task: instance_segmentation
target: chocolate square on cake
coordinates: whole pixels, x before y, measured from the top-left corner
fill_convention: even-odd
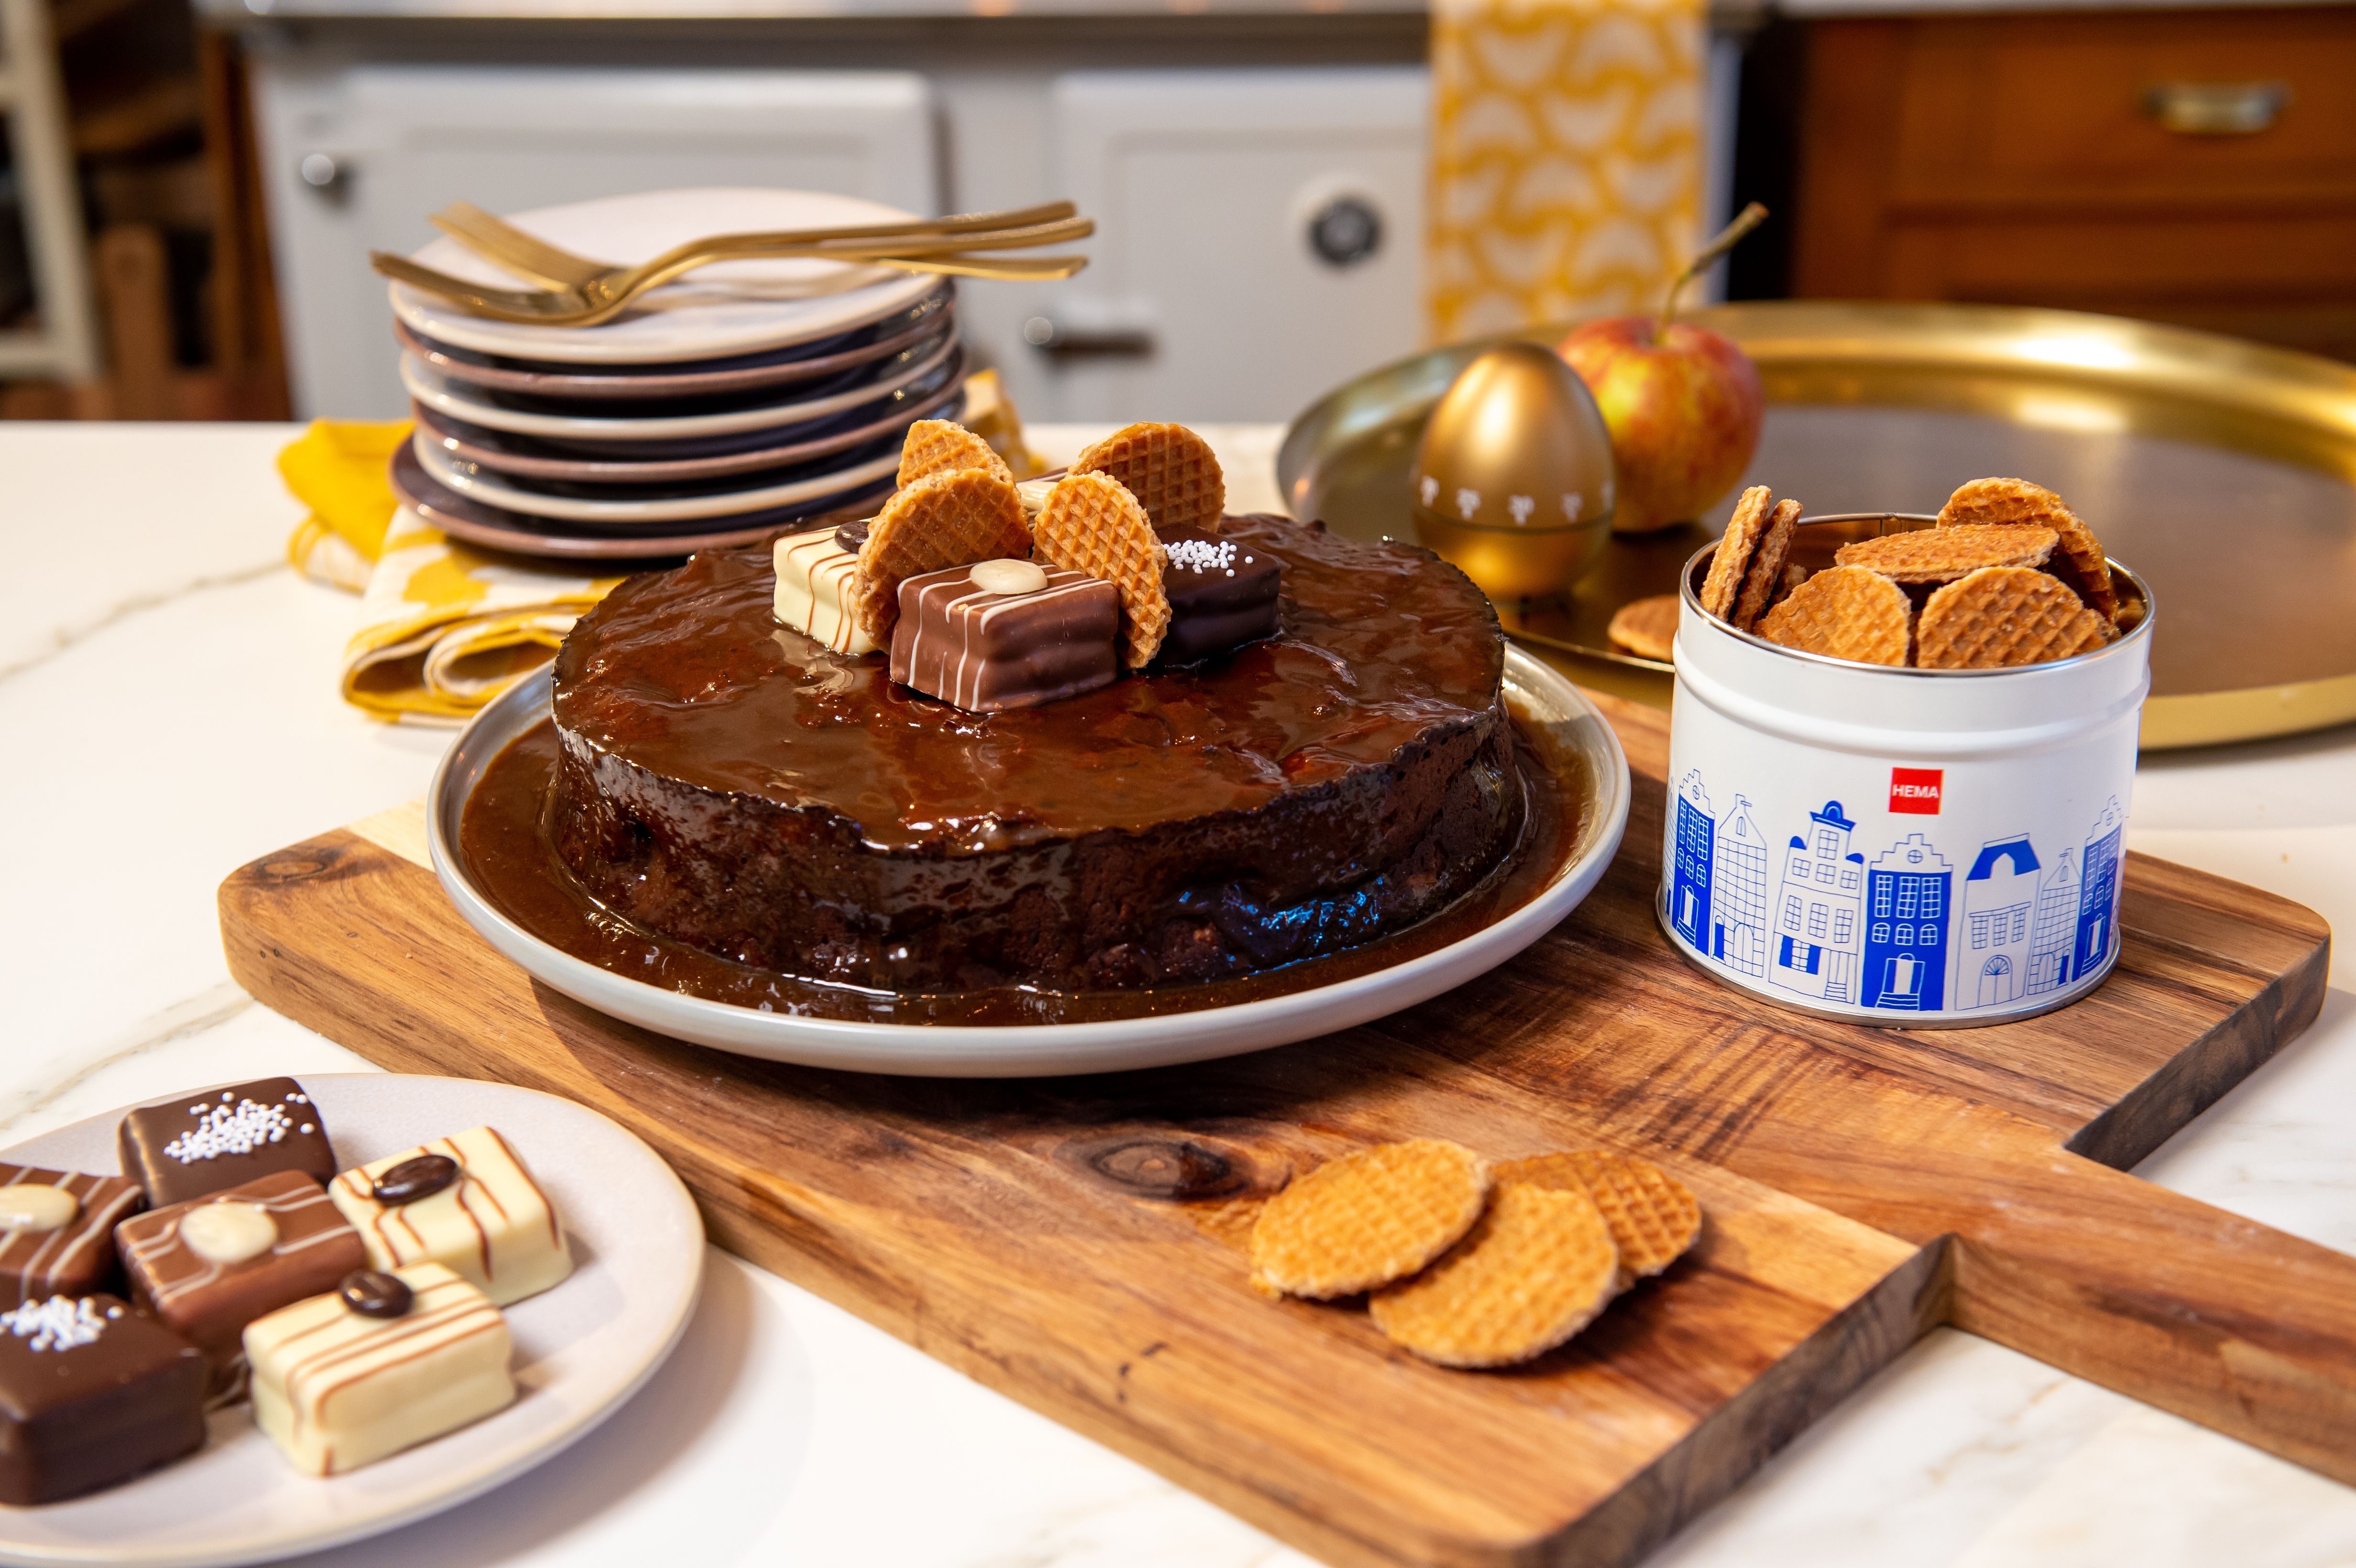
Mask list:
[[[345,1473],[497,1412],[514,1400],[510,1337],[503,1317],[480,1290],[440,1264],[423,1262],[390,1273],[360,1270],[334,1293],[312,1297],[258,1320],[245,1331],[256,1422],[298,1471],[316,1476]]]
[[[0,1163],[0,1307],[58,1295],[80,1296],[112,1286],[117,1260],[112,1238],[116,1224],[146,1204],[140,1184],[131,1179]]]
[[[891,654],[891,679],[969,711],[981,712],[1044,705],[1108,685],[1119,676],[1119,597],[1114,585],[1078,571],[1024,561],[991,561],[911,577],[902,582]]]
[[[323,1122],[296,1081],[284,1077],[256,1081],[207,1094],[169,1101],[134,1110],[124,1117],[118,1136],[123,1173],[140,1181],[151,1205],[157,1207],[181,1202],[282,1171],[301,1171],[325,1183],[337,1169]]]
[[[282,1307],[328,1289],[369,1260],[365,1244],[316,1179],[301,1171],[283,1171],[216,1193],[135,1216],[119,1227],[115,1235],[135,1303],[198,1346],[217,1365],[216,1393],[234,1394],[241,1385],[240,1339],[248,1323]]]
[[[439,1262],[478,1287],[495,1305],[507,1305],[552,1286],[571,1274],[572,1259],[553,1205],[505,1139],[492,1128],[480,1126],[374,1161],[337,1176],[328,1189],[336,1205],[362,1235],[371,1269],[392,1270],[418,1262]]]
[[[203,1355],[175,1332],[112,1295],[51,1296],[0,1313],[0,1503],[22,1506],[62,1500],[115,1485],[198,1449],[204,1443],[208,1367]]]
[[[1171,608],[1170,624],[1155,662],[1162,666],[1192,664],[1280,633],[1280,566],[1275,557],[1246,541],[1223,539],[1185,528],[1157,529],[1164,551],[1163,585]]]

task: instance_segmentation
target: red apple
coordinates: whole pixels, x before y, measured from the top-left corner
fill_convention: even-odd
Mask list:
[[[1582,325],[1562,340],[1558,351],[1590,388],[1611,433],[1617,472],[1616,533],[1648,533],[1696,517],[1731,489],[1750,463],[1761,432],[1764,400],[1756,367],[1737,346],[1718,334],[1684,321],[1674,321],[1656,339],[1654,317],[1603,318]]]

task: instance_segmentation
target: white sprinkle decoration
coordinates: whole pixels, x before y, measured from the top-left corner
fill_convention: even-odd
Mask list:
[[[1163,545],[1163,551],[1173,567],[1199,573],[1214,571],[1223,571],[1230,577],[1236,558],[1236,547],[1232,542],[1204,539],[1181,539]]]
[[[312,1135],[316,1130],[315,1125],[307,1122],[301,1125],[298,1130],[301,1135]]]
[[[26,1303],[0,1316],[0,1323],[17,1338],[29,1339],[28,1350],[37,1353],[76,1348],[94,1343],[104,1330],[108,1318],[120,1316],[119,1309],[112,1309],[102,1317],[93,1299],[52,1296],[45,1301]]]
[[[290,1125],[283,1107],[241,1099],[233,1109],[215,1108],[205,1112],[198,1125],[165,1146],[164,1154],[184,1164],[211,1159],[226,1154],[246,1155],[262,1145],[281,1141]]]

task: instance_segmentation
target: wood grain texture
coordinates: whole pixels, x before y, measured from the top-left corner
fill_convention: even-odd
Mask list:
[[[2356,13],[2343,6],[2233,7],[2140,15],[2132,28],[2095,15],[1929,16],[1818,20],[1808,25],[1805,101],[1799,114],[1794,290],[1801,296],[1960,301],[2060,307],[2167,320],[2345,356],[2356,348],[2356,97],[2343,89],[2356,69]],[[2152,97],[2178,86],[2281,88],[2278,111],[2249,134],[2194,134],[2168,127]]]
[[[224,883],[220,901],[232,973],[261,999],[391,1068],[496,1078],[579,1098],[647,1136],[697,1191],[715,1239],[1333,1563],[1631,1562],[1700,1510],[1934,1322],[1949,1320],[2346,1479],[2356,1479],[2356,1264],[2110,1170],[2151,1147],[2310,1021],[2320,1004],[2329,931],[2299,906],[2142,857],[2127,861],[2120,966],[2093,998],[2025,1025],[1914,1033],[1836,1025],[1761,1007],[1682,965],[1653,922],[1666,733],[1663,715],[1604,699],[1635,765],[1638,805],[1620,859],[1582,909],[1522,957],[1452,994],[1367,1027],[1231,1061],[1129,1074],[1026,1082],[894,1080],[743,1061],[634,1030],[538,986],[492,953],[451,912],[393,814],[257,860]],[[1700,1247],[1558,1353],[1508,1373],[1446,1372],[1392,1350],[1356,1307],[1262,1302],[1247,1289],[1241,1243],[1258,1203],[1296,1172],[1365,1143],[1430,1134],[1503,1157],[1596,1144],[1646,1153],[1692,1185],[1708,1215]]]

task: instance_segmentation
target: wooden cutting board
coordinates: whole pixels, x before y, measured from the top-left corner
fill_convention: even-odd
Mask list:
[[[1340,1563],[1625,1563],[1643,1555],[1933,1325],[1948,1321],[2345,1480],[2356,1482],[2356,1263],[2120,1173],[2312,1021],[2324,996],[2329,930],[2312,912],[2265,893],[2139,855],[2127,858],[2120,962],[2094,997],[2045,1019],[1976,1030],[1905,1032],[1822,1022],[1755,1004],[1680,963],[1654,923],[1666,745],[1665,716],[1601,698],[1633,759],[1637,797],[1620,859],[1581,909],[1521,957],[1453,993],[1370,1026],[1230,1061],[1130,1074],[1026,1082],[894,1080],[761,1063],[678,1043],[605,1019],[532,982],[463,925],[425,869],[418,807],[282,849],[231,875],[219,898],[230,970],[257,998],[391,1069],[492,1078],[575,1097],[633,1127],[680,1170],[720,1243],[850,1308],[969,1375],[1129,1455],[1312,1553]],[[1558,1352],[1505,1373],[1445,1371],[1393,1350],[1357,1307],[1265,1302],[1247,1288],[1241,1241],[1264,1195],[1333,1153],[1419,1134],[1452,1137],[1498,1158],[1587,1145],[1644,1152],[1691,1185],[1708,1217],[1698,1249]]]

